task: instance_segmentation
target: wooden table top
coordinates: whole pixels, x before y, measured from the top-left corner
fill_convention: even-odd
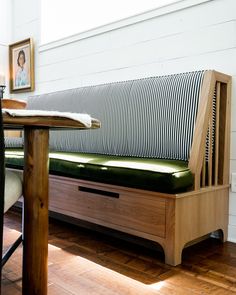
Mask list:
[[[5,113],[3,113],[3,119],[4,129],[21,129],[25,126],[29,126],[42,127],[53,129],[59,129],[63,128],[70,129],[96,129],[101,127],[101,125],[100,121],[96,119],[92,119],[92,125],[90,128],[86,127],[82,122],[76,121],[72,119],[62,117],[50,116],[47,117],[43,116],[24,116],[14,117]]]

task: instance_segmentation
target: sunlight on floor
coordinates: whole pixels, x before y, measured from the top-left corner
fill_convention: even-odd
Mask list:
[[[150,285],[150,288],[156,290],[160,290],[167,284],[163,281],[161,281]]]
[[[21,232],[14,229],[10,229],[4,226],[4,246],[6,247],[8,245],[12,244],[21,234]]]
[[[71,281],[80,279],[82,282],[92,277],[95,281],[102,285],[104,282],[108,282],[114,285],[124,286],[128,286],[135,289],[137,288],[146,294],[150,289],[159,290],[161,289],[164,283],[162,282],[158,282],[151,285],[145,283],[114,270],[110,269],[108,266],[104,266],[89,259],[69,252],[53,245],[49,244],[49,278],[52,278],[53,274],[53,269],[57,268],[57,265],[60,265],[62,258],[65,262],[64,265],[60,267],[60,275],[67,277],[69,272]]]
[[[51,244],[48,244],[48,247],[49,251],[60,251],[63,250],[59,247],[55,246]]]

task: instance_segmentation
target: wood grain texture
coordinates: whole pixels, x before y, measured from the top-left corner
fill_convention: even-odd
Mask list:
[[[214,231],[221,229],[227,238],[228,214],[228,188],[224,188],[217,190],[211,190],[207,192],[201,192],[201,189],[197,195],[196,195],[178,199],[176,203],[176,236],[179,244],[183,246],[189,242]]]
[[[23,280],[22,285],[23,295],[47,295],[47,276],[48,270],[47,266],[48,252],[48,172],[48,150],[49,128],[39,129],[26,128],[24,129],[25,135],[25,161],[23,194],[24,196],[24,213],[23,260]]]
[[[190,170],[193,172],[195,179],[195,189],[200,189],[201,185],[201,173],[204,179],[205,170],[204,162],[206,147],[206,139],[208,129],[209,131],[209,137],[212,138],[213,131],[212,127],[213,121],[213,115],[212,108],[214,91],[216,88],[216,93],[219,106],[218,110],[216,110],[216,115],[218,119],[216,117],[216,140],[214,146],[214,151],[212,151],[211,143],[208,150],[209,154],[208,169],[208,178],[207,185],[212,185],[213,175],[218,177],[219,184],[229,184],[229,156],[230,118],[231,81],[231,77],[222,73],[215,71],[206,71],[204,78],[200,96],[200,100],[198,110],[192,145],[190,153],[189,166]],[[215,156],[215,164],[219,164],[215,173],[215,165],[212,165],[212,152]],[[202,184],[205,185],[205,181],[203,180]],[[214,166],[214,171],[212,170]]]
[[[231,102],[232,82],[232,77],[229,77],[229,80],[226,85],[225,89],[226,93],[225,92],[226,98],[226,108],[225,117],[226,125],[225,144],[225,152],[223,156],[224,156],[224,173],[223,184],[225,184],[229,183],[229,179],[230,177],[229,173],[230,173],[229,167],[230,151],[230,141],[231,121]]]
[[[205,155],[204,153],[203,164],[201,176],[202,180],[201,181],[201,187],[205,187],[206,185],[206,160]]]
[[[86,129],[86,127],[81,123],[72,119],[53,116],[49,117],[39,116],[32,116],[13,117],[7,114],[3,114],[4,129],[5,128],[12,128],[14,129],[19,128],[23,128],[23,126],[29,126],[48,127],[58,129],[56,128]],[[101,125],[100,121],[96,119],[92,119],[92,126],[88,129],[99,128],[101,127]]]
[[[148,195],[145,195],[144,191],[135,190],[131,191],[130,190],[126,191],[120,187],[116,189],[113,188],[112,192],[116,192],[119,196],[119,198],[115,198],[104,195],[79,191],[78,187],[82,186],[88,188],[95,188],[101,191],[109,192],[112,186],[102,185],[98,187],[95,183],[50,175],[50,210],[72,216],[76,218],[119,229],[126,229],[130,231],[140,231],[144,233],[156,236],[165,237],[166,207],[166,202],[156,194],[154,198]]]
[[[212,184],[212,173],[213,165],[212,165],[213,160],[212,156],[213,158],[213,103],[210,108],[208,128],[209,143],[208,146],[208,173],[207,177],[208,179],[208,183],[207,181],[208,186],[211,186]]]
[[[213,71],[206,71],[203,82],[201,91],[199,104],[195,126],[192,145],[190,155],[189,163],[189,167],[195,177],[195,189],[200,189],[200,177],[205,151],[205,146],[207,133],[210,110],[212,104],[212,100],[214,92],[215,79]]]
[[[4,132],[4,137],[21,137],[22,136],[22,132],[20,131],[6,130]]]
[[[25,109],[27,105],[27,102],[23,100],[13,99],[8,99],[4,98],[3,100],[2,98],[2,108],[13,109]],[[7,137],[20,137],[22,136],[22,132],[20,131],[6,131],[5,129],[4,134],[4,136]]]
[[[49,210],[79,219],[84,220],[147,239],[158,242],[164,249],[166,263],[173,265],[180,264],[182,251],[186,244],[203,236],[214,231],[221,229],[224,234],[224,240],[227,240],[228,212],[228,202],[229,186],[217,186],[175,195],[161,194],[157,192],[151,192],[129,188],[67,178],[59,176],[50,175],[50,190],[49,197],[50,201]],[[105,196],[96,196],[90,193],[82,194],[76,189],[80,185],[101,190],[116,192],[121,198],[115,199]]]
[[[2,108],[13,109],[25,109],[27,105],[27,102],[23,100],[13,99],[8,99],[4,98],[3,100],[2,98]]]
[[[216,116],[215,133],[215,170],[215,179],[214,184],[217,185],[218,185],[218,181],[219,161],[219,131],[220,117],[219,119],[220,113],[220,89],[221,87],[220,82],[217,82],[216,89]]]
[[[118,239],[105,234],[51,219],[50,218],[49,231],[49,278],[48,295],[76,295],[80,294],[105,295],[135,295],[140,294],[144,295],[197,294],[236,294],[235,281],[236,265],[235,261],[236,249],[236,244],[228,242],[222,244],[216,239],[210,238],[183,250],[182,265],[175,267],[165,265],[162,252],[156,250],[155,244],[138,245],[138,240],[129,243],[121,234]],[[3,269],[2,290],[4,295],[21,295],[21,274],[22,250],[20,246]],[[15,239],[21,228],[21,219],[18,213],[8,212],[5,218],[4,237],[4,249]]]

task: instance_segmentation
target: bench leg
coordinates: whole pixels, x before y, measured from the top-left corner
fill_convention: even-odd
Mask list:
[[[182,252],[183,248],[182,241],[176,233],[176,200],[172,199],[166,199],[166,236],[163,244],[162,245],[165,255],[165,263],[174,266],[181,264],[182,260]]]
[[[173,248],[172,247],[168,247],[168,245],[164,248],[165,258],[165,263],[169,265],[175,266],[181,264],[182,260],[182,252],[183,248],[181,247],[176,247],[173,251]]]
[[[221,231],[222,229],[222,242],[226,242],[228,239],[228,221],[225,226],[226,227],[222,227]]]

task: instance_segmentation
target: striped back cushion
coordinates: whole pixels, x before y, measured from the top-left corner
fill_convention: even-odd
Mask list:
[[[172,75],[156,77],[85,87],[30,97],[28,101],[28,109],[43,109],[87,113],[101,121],[102,125],[101,129],[94,130],[72,131],[51,131],[50,136],[50,145],[52,150],[73,151],[117,155],[147,157],[188,160],[192,141],[194,127],[198,105],[199,95],[204,73],[203,71],[199,71]]]

